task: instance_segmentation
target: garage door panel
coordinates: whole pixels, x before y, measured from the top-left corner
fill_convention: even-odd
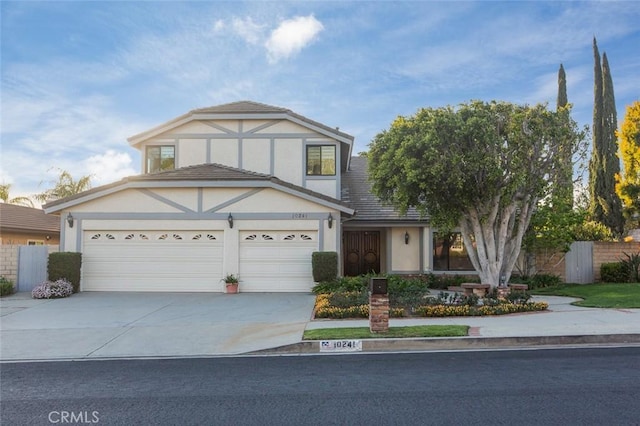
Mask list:
[[[240,274],[241,282],[240,289],[244,292],[309,292],[313,285],[311,262],[311,253],[317,250],[317,231],[247,231],[240,234]]]
[[[83,290],[112,291],[221,291],[219,280],[222,276],[222,232],[206,231],[93,231],[85,233],[85,244],[83,254]]]

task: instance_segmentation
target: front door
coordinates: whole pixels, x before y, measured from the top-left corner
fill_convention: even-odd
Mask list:
[[[364,274],[380,272],[380,231],[344,231],[343,236],[344,264],[344,276],[356,276]]]

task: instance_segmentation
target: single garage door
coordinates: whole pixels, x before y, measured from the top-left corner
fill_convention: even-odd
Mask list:
[[[312,252],[318,251],[317,231],[250,231],[242,231],[240,235],[240,292],[309,292],[314,284],[312,275],[311,258]]]
[[[135,231],[85,231],[84,238],[82,264],[83,278],[82,289],[86,291],[148,291],[201,292],[222,291],[221,281],[222,275],[223,239],[223,231]]]

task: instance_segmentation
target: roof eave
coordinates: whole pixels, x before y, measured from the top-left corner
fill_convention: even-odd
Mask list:
[[[203,178],[202,179],[174,180],[154,180],[150,179],[138,180],[125,180],[91,190],[84,196],[74,197],[65,202],[65,199],[57,200],[43,206],[43,210],[47,214],[57,213],[62,211],[98,198],[128,189],[145,188],[173,188],[222,187],[268,187],[282,191],[350,215],[354,215],[354,210],[347,206],[341,204],[339,200],[332,201],[309,194],[279,183],[269,179],[244,179],[214,180]],[[226,184],[221,185],[222,181]]]

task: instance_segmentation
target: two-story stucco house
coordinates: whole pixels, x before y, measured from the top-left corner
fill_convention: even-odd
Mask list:
[[[83,258],[81,290],[86,291],[224,291],[222,277],[231,273],[239,275],[243,292],[306,292],[312,288],[311,255],[312,251],[335,251],[339,253],[343,275],[356,275],[368,272],[422,273],[435,269],[460,269],[454,260],[461,251],[452,240],[443,245],[414,211],[401,218],[392,208],[381,205],[370,192],[365,158],[351,156],[354,138],[338,130],[301,116],[287,109],[253,102],[238,102],[193,111],[128,139],[130,144],[141,152],[143,173],[63,199],[48,203],[44,211],[61,215],[61,250],[82,252]]]

